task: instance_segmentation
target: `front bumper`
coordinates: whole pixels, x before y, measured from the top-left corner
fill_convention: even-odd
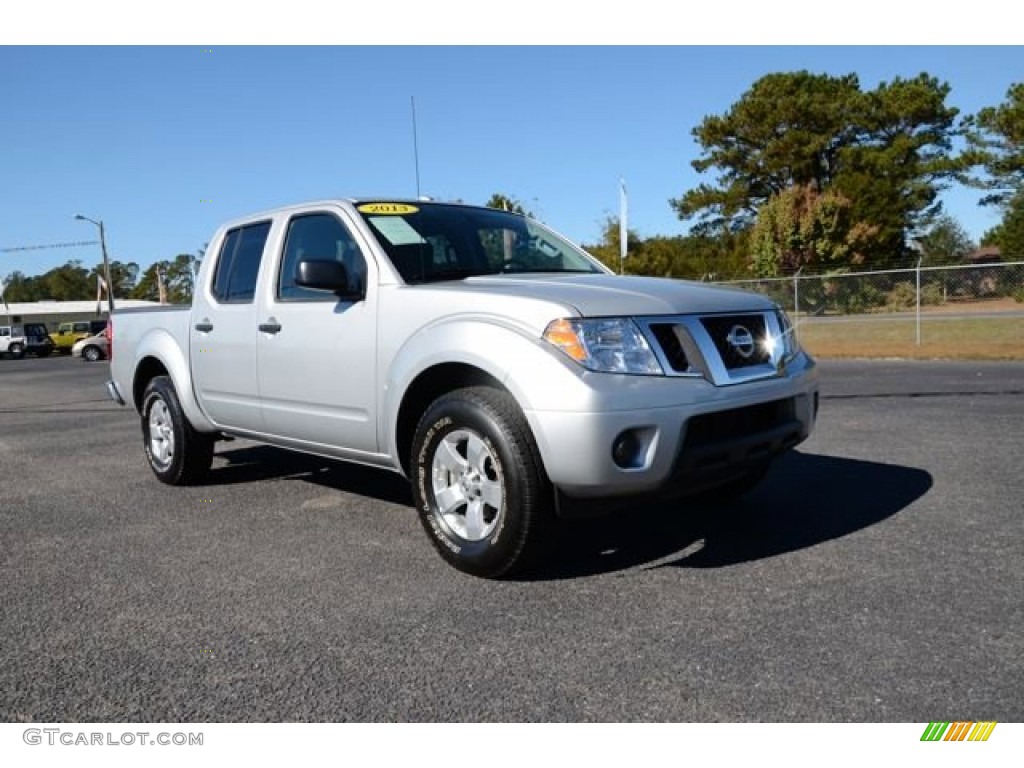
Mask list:
[[[126,405],[126,402],[117,384],[114,380],[108,380],[106,383],[106,387],[108,395],[113,401],[122,406]]]
[[[800,443],[812,433],[818,404],[818,375],[813,361],[801,352],[782,376],[720,388],[700,378],[618,377],[630,390],[625,409],[614,391],[615,376],[603,375],[604,390],[592,393],[587,411],[535,410],[526,412],[550,479],[560,492],[569,498],[594,499],[641,495],[681,495],[728,482]],[[634,436],[633,461],[624,466],[614,456],[616,443],[625,433]],[[648,390],[638,399],[637,387]]]

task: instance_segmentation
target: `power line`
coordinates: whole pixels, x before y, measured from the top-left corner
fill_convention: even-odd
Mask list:
[[[25,246],[6,248],[0,249],[0,252],[5,253],[34,250],[42,250],[55,248],[74,247],[92,245],[96,245],[100,241],[78,241],[76,242],[58,243],[54,244]]]

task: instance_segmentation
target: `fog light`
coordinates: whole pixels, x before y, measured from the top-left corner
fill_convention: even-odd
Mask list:
[[[620,469],[641,469],[648,465],[652,459],[657,441],[657,428],[649,426],[635,427],[622,431],[614,440],[611,447],[611,454],[614,462]]]
[[[612,447],[612,456],[614,461],[619,467],[626,468],[630,468],[636,466],[636,458],[639,451],[639,441],[635,433],[632,430],[621,433],[615,440]]]

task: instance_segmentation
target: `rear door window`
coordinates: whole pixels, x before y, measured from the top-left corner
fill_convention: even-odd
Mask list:
[[[265,244],[271,226],[270,222],[259,222],[229,231],[224,241],[218,259],[212,292],[217,300],[222,303],[249,303],[253,301]]]

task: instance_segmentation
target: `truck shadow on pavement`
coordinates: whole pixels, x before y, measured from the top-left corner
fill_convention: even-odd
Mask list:
[[[216,486],[256,482],[275,479],[288,479],[301,480],[344,492],[411,507],[413,503],[408,481],[393,472],[334,460],[264,445],[256,445],[250,447],[219,449],[216,454],[215,462],[207,483]]]
[[[933,483],[929,472],[911,467],[792,451],[777,461],[763,482],[743,498],[720,506],[683,501],[652,505],[648,502],[604,517],[563,522],[546,558],[524,580],[535,581],[568,579],[636,568],[716,568],[762,559],[813,546],[861,530],[897,514],[927,493]],[[274,480],[296,480],[412,508],[412,500],[408,482],[394,473],[265,446],[221,449],[209,480],[211,486]]]
[[[857,531],[892,517],[926,494],[933,484],[929,472],[910,467],[793,451],[777,461],[763,482],[743,498],[721,505],[697,504],[685,500],[618,512],[607,517],[574,522],[563,527],[558,543],[531,580],[563,579],[616,571],[637,566],[652,568],[716,568],[766,558],[813,546]]]

